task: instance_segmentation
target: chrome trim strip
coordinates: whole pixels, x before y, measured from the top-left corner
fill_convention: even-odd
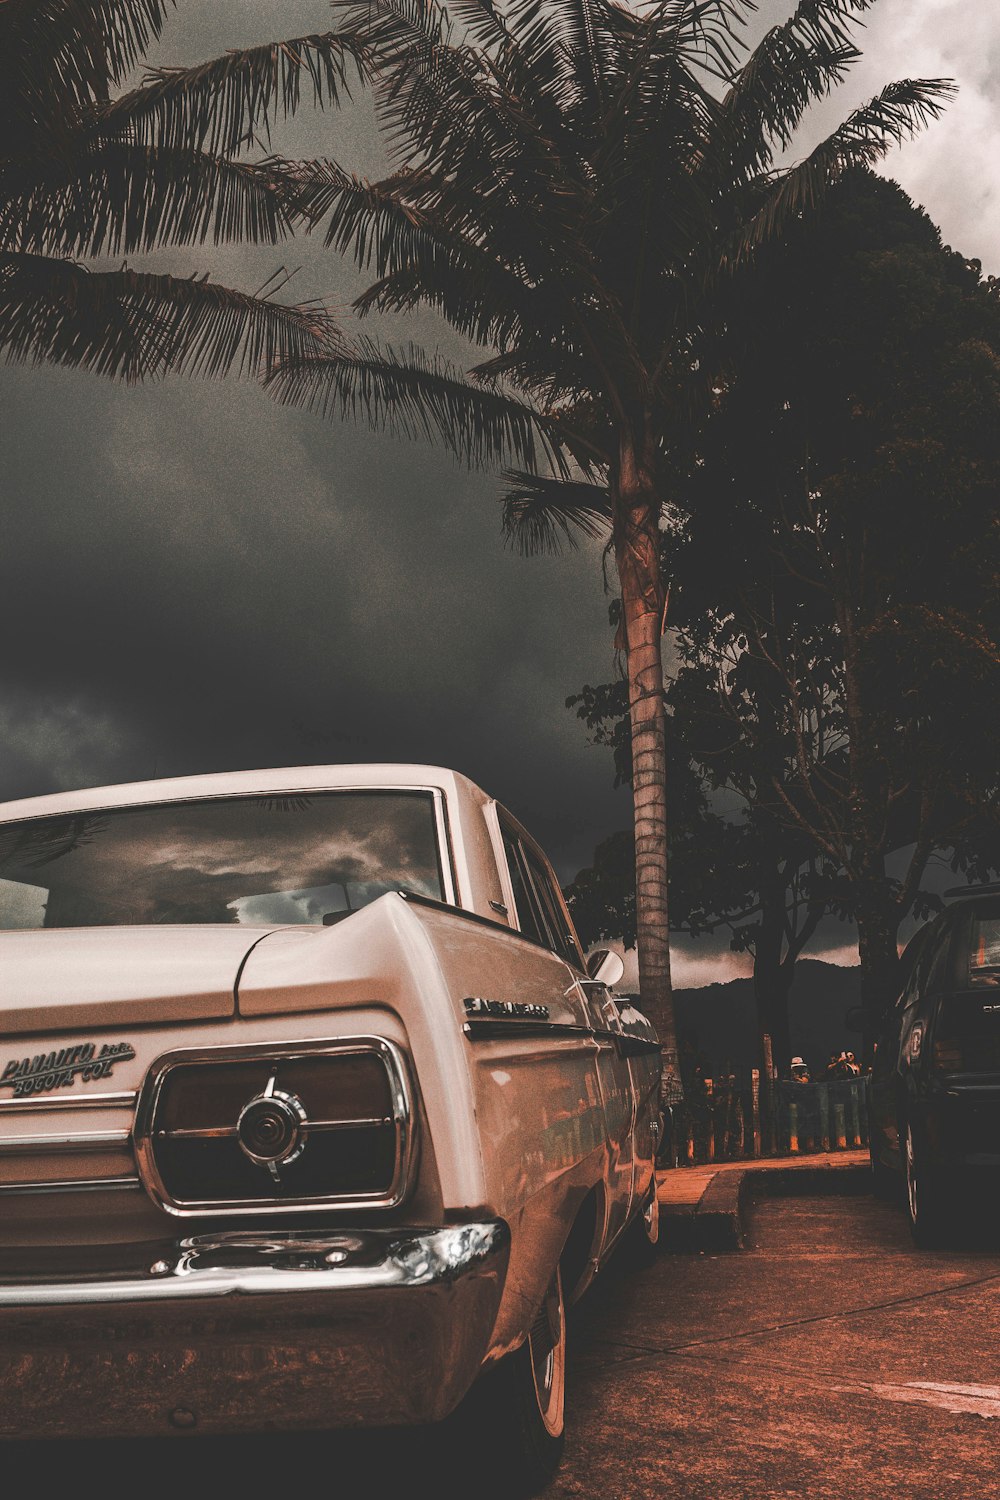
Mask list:
[[[438,845],[438,858],[443,879],[445,904],[459,907],[459,899],[453,851],[445,795],[441,788],[431,788]]]
[[[16,1283],[0,1286],[0,1308],[31,1308],[87,1305],[96,1311],[102,1305],[142,1302],[161,1303],[225,1297],[361,1291],[430,1286],[443,1283],[451,1289],[457,1279],[481,1267],[505,1266],[511,1232],[501,1219],[420,1231],[361,1231],[356,1235],[309,1236],[297,1251],[295,1238],[247,1237],[247,1243],[227,1246],[225,1236],[195,1238],[177,1243],[172,1261],[159,1261],[145,1278],[34,1284]],[[303,1265],[293,1268],[287,1263],[301,1254]],[[233,1265],[217,1264],[229,1250]]]
[[[465,1021],[461,1029],[470,1041],[501,1037],[526,1036],[545,1036],[556,1040],[564,1038],[588,1038],[599,1046],[613,1046],[621,1057],[660,1054],[661,1043],[645,1038],[635,1037],[628,1033],[594,1028],[577,1024],[552,1021],[498,1017],[477,1016]]]
[[[71,1135],[36,1135],[6,1138],[0,1142],[0,1155],[10,1155],[53,1152],[72,1152],[121,1147],[127,1148],[131,1141],[131,1130],[120,1130],[103,1132],[88,1132]]]
[[[304,1130],[305,1136],[315,1132],[323,1132],[344,1129],[380,1127],[394,1124],[394,1116],[382,1116],[336,1120],[306,1120]],[[233,1139],[238,1137],[238,1127],[233,1126],[195,1128],[179,1128],[154,1131],[154,1138],[159,1139]]]
[[[10,1099],[0,1100],[0,1114],[8,1113],[14,1115],[31,1112],[64,1111],[101,1108],[132,1108],[136,1100],[136,1091],[123,1091],[83,1094],[72,1097],[37,1096],[29,1099]]]
[[[138,1189],[142,1186],[138,1176],[119,1176],[110,1178],[62,1179],[58,1180],[0,1184],[0,1194],[8,1195],[96,1191],[128,1189]]]
[[[358,1035],[330,1040],[309,1039],[282,1043],[267,1042],[178,1049],[161,1055],[150,1066],[137,1103],[133,1139],[140,1179],[155,1204],[174,1217],[191,1218],[210,1215],[224,1217],[299,1214],[323,1209],[354,1210],[396,1208],[404,1201],[410,1189],[416,1155],[414,1096],[407,1061],[399,1046],[387,1039],[370,1035]],[[337,1056],[346,1053],[378,1054],[387,1072],[396,1131],[396,1151],[392,1183],[387,1193],[340,1195],[283,1200],[272,1197],[212,1200],[174,1199],[168,1192],[157,1168],[153,1129],[160,1092],[173,1067],[268,1058],[288,1060],[305,1055]]]

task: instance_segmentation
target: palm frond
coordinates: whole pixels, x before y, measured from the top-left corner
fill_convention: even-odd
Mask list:
[[[170,7],[169,0],[4,0],[0,7],[0,55],[5,73],[17,70],[25,84],[37,79],[40,92],[47,92],[61,103],[85,104],[91,98],[104,96],[110,86],[119,84],[143,57],[151,42],[160,36],[165,17]]]
[[[827,95],[860,56],[850,29],[875,0],[801,0],[790,20],[769,30],[735,77],[721,103],[716,132],[721,151],[733,157],[733,165],[726,168],[731,177],[771,165],[776,145],[786,149],[809,104]]]
[[[0,164],[0,246],[32,252],[78,256],[131,253],[160,245],[234,241],[273,244],[286,237],[292,227],[271,165],[238,162],[196,151],[144,147],[115,141],[93,145],[84,141],[79,152],[48,153]]]
[[[68,260],[0,251],[0,349],[8,361],[49,361],[131,381],[173,372],[214,377],[230,373],[260,373],[278,364],[339,347],[337,328],[322,308],[290,307],[268,298],[242,293],[198,277],[186,279],[122,269],[95,273]]]
[[[818,203],[828,188],[854,167],[872,167],[892,148],[910,137],[923,125],[939,117],[957,89],[953,81],[941,79],[901,80],[888,86],[853,114],[801,162],[760,185],[764,200],[737,237],[732,251],[734,261],[778,235],[788,223]]]
[[[149,69],[141,86],[119,97],[101,110],[101,128],[123,134],[148,146],[204,149],[213,154],[232,154],[259,131],[267,132],[274,119],[294,114],[301,104],[304,90],[312,105],[337,104],[350,93],[351,73],[363,75],[367,50],[350,35],[315,34],[234,52],[193,67]]]
[[[372,56],[376,98],[391,150],[405,147],[408,161],[418,160],[425,169],[447,171],[461,187],[467,179],[481,184],[489,172],[497,189],[502,189],[506,174],[515,174],[522,186],[530,174],[541,192],[553,192],[553,177],[560,174],[553,132],[558,125],[558,114],[547,106],[531,75],[518,67],[510,77],[494,68],[489,56],[453,38],[453,26],[446,8],[432,0],[376,0],[364,7],[350,1],[347,27]]]
[[[334,355],[285,360],[272,370],[266,383],[280,403],[303,407],[326,416],[361,418],[371,426],[413,439],[440,440],[450,452],[467,464],[480,465],[502,462],[512,454],[520,462],[533,464],[539,437],[544,443],[543,420],[533,406],[497,391],[484,391],[469,382],[460,370],[440,356],[430,357],[412,345],[400,351],[363,338]]]
[[[551,321],[551,303],[474,235],[466,235],[441,212],[442,183],[432,174],[418,170],[402,171],[377,183],[356,177],[330,160],[279,164],[282,180],[291,184],[285,197],[290,211],[314,225],[326,221],[325,242],[342,253],[352,253],[361,268],[375,267],[378,278],[354,304],[363,316],[375,311],[409,311],[422,302],[441,311],[458,330],[479,344],[505,347],[530,323]]]
[[[566,546],[577,547],[577,532],[591,538],[607,535],[611,522],[611,508],[607,487],[585,482],[558,478],[520,471],[509,471],[503,476],[510,487],[503,496],[503,529],[506,539],[524,556],[559,552]]]

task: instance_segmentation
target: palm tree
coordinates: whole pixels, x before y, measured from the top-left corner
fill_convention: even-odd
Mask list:
[[[126,263],[88,267],[80,260],[134,254],[154,247],[236,239],[275,244],[292,230],[268,160],[253,164],[241,159],[257,125],[297,105],[303,82],[318,102],[338,99],[353,63],[352,47],[324,35],[226,56],[200,68],[158,71],[140,87],[124,93],[120,87],[160,32],[169,0],[0,0],[0,352],[9,359],[58,362],[132,380],[174,369],[215,376],[236,368],[261,372],[273,363],[336,347],[336,330],[321,306],[286,307],[271,293],[248,294],[196,277],[177,277],[133,269]]]
[[[286,359],[270,379],[279,398],[329,413],[360,413],[372,422],[438,438],[469,461],[519,454],[505,502],[506,530],[526,552],[557,546],[579,533],[608,537],[620,586],[619,643],[626,655],[632,741],[640,988],[669,1054],[677,1055],[670,992],[662,641],[666,603],[661,556],[663,516],[681,502],[673,457],[712,386],[711,331],[715,291],[733,270],[809,208],[847,168],[872,162],[940,111],[951,85],[940,80],[891,84],[794,165],[776,165],[810,103],[826,95],[858,57],[851,27],[874,0],[804,0],[750,52],[739,40],[752,0],[662,0],[637,12],[613,0],[418,0],[366,0],[348,7],[340,38],[363,51],[380,121],[395,158],[392,174],[377,182],[360,179],[329,159],[285,167],[299,213],[376,277],[355,306],[361,315],[430,308],[490,356],[463,372],[435,357],[366,339],[334,354]]]

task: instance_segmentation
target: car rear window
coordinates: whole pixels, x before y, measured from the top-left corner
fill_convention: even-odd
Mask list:
[[[983,986],[1000,987],[1000,916],[973,916],[969,961],[969,979],[973,986]]]
[[[417,791],[346,791],[271,797],[234,797],[104,810],[0,825],[0,929],[87,927],[113,925],[216,923],[251,925],[332,924],[388,892],[403,889],[440,900],[444,898],[432,795]]]

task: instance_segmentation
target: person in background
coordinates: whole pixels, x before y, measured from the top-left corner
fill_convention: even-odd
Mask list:
[[[829,1080],[834,1079],[840,1076],[839,1069],[840,1055],[835,1051],[830,1054],[829,1059],[824,1071],[824,1079]]]
[[[801,1056],[792,1057],[790,1068],[790,1076],[792,1081],[799,1083],[808,1083],[811,1081],[808,1067],[804,1060]]]

